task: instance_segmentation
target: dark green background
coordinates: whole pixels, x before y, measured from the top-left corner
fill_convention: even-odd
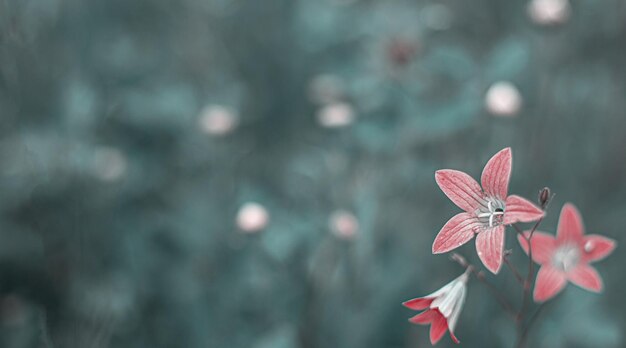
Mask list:
[[[462,169],[477,178],[488,157],[506,146],[513,147],[514,165],[510,191],[532,199],[543,186],[551,187],[556,196],[542,229],[554,232],[559,209],[566,200],[579,206],[589,233],[601,233],[619,241],[612,257],[596,265],[606,284],[602,296],[571,287],[546,311],[532,333],[531,347],[623,347],[625,323],[623,234],[626,228],[626,1],[571,0],[571,17],[562,25],[542,26],[528,18],[526,1],[232,0],[1,0],[0,5],[0,347],[272,347],[429,347],[427,329],[406,322],[413,313],[400,306],[401,301],[433,291],[463,271],[444,255],[431,255],[431,243],[442,225],[459,210],[435,186],[434,171],[440,168]],[[514,329],[483,287],[474,280],[456,332],[464,347],[512,347]],[[319,75],[332,75],[340,82],[341,98],[355,109],[356,122],[340,129],[321,128],[315,117],[320,106],[311,99],[310,82]],[[524,105],[516,117],[493,117],[483,107],[487,87],[502,79],[518,86]],[[212,137],[199,130],[197,118],[204,105],[227,105],[239,113],[239,126],[230,134]],[[239,208],[249,200],[263,204],[272,218],[267,228],[256,234],[241,234],[234,221]],[[359,234],[352,240],[341,240],[329,232],[328,217],[338,209],[351,211],[359,221]],[[521,294],[505,269],[494,281],[518,304]],[[99,173],[111,158],[125,169],[112,180],[103,180]],[[509,230],[507,246],[521,267],[525,261]],[[473,242],[462,248],[461,252],[477,263]],[[439,347],[453,346],[445,336]],[[42,329],[51,342],[42,342]]]

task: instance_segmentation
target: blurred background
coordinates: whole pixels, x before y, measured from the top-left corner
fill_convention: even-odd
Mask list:
[[[463,271],[445,255],[431,255],[432,240],[445,222],[459,211],[434,184],[435,169],[458,168],[477,178],[489,157],[506,146],[513,147],[514,164],[510,192],[535,200],[539,189],[548,185],[556,195],[542,229],[553,233],[561,205],[568,200],[580,207],[588,232],[607,235],[622,244],[626,218],[626,2],[571,0],[478,1],[364,0],[107,0],[0,0],[0,347],[249,347],[253,348],[326,347],[429,347],[428,329],[406,322],[414,313],[400,305],[402,301],[433,292]],[[562,296],[548,307],[531,333],[530,347],[624,347],[626,323],[624,256],[620,249],[596,265],[606,284],[603,295],[591,294],[570,285]],[[484,287],[472,280],[456,332],[464,347],[513,347],[514,328]],[[498,277],[488,276],[519,306],[521,296],[511,273],[504,270]],[[525,259],[509,230],[507,244],[521,268]],[[473,241],[459,251],[477,263]],[[446,335],[438,347],[455,346]]]

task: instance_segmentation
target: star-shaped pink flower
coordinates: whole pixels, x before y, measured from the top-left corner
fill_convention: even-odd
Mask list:
[[[589,291],[599,292],[603,289],[602,279],[594,268],[588,264],[606,257],[612,252],[616,245],[614,240],[598,235],[584,235],[584,228],[581,216],[573,204],[568,203],[562,208],[558,224],[556,238],[549,234],[537,231],[532,236],[531,240],[533,261],[541,265],[537,275],[534,291],[534,301],[543,302],[553,297],[561,291],[569,281]],[[518,236],[519,243],[528,254],[528,242],[522,236]],[[526,231],[526,238],[530,232]]]
[[[443,227],[435,239],[432,248],[433,254],[444,253],[457,248],[471,240],[476,235],[476,247],[478,255],[487,269],[494,273],[498,273],[502,263],[505,225],[509,225],[517,222],[529,222],[538,220],[545,214],[542,210],[524,198],[514,195],[507,196],[512,164],[511,148],[505,148],[493,156],[487,163],[483,170],[481,178],[482,188],[474,179],[464,172],[446,169],[437,171],[435,177],[437,183],[441,189],[457,206],[465,211],[452,217]]]

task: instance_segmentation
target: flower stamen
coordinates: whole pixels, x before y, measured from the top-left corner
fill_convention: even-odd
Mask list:
[[[561,270],[566,272],[572,269],[579,263],[580,259],[580,253],[577,246],[573,245],[565,245],[558,248],[555,252],[552,258],[552,262],[555,267]]]
[[[501,208],[495,208],[495,210],[491,201],[488,201],[487,204],[488,212],[481,213],[477,215],[480,218],[488,218],[489,220],[489,227],[494,227],[494,218],[497,216],[504,215],[504,210]]]

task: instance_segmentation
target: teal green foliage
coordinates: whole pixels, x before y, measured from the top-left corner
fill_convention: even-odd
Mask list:
[[[561,204],[571,200],[582,210],[588,232],[606,235],[619,241],[617,252],[597,266],[605,282],[604,295],[589,294],[572,286],[544,312],[529,341],[532,347],[622,347],[625,333],[622,236],[626,222],[626,69],[626,14],[622,1],[572,1],[568,21],[547,27],[533,22],[526,13],[527,1],[307,0],[111,0],[105,1],[25,0],[0,2],[0,347],[150,347],[278,347],[428,347],[428,329],[411,325],[405,320],[414,314],[400,305],[405,300],[432,292],[463,271],[445,255],[431,255],[431,242],[446,220],[459,211],[435,186],[434,171],[440,168],[460,169],[477,178],[488,157],[509,145],[515,158],[510,192],[533,199],[544,185],[557,194],[542,230],[553,232]],[[514,328],[479,283],[472,282],[456,334],[466,347],[512,347]],[[508,81],[518,88],[523,104],[515,117],[496,117],[485,108],[485,92],[497,81]],[[209,106],[222,105],[236,114],[235,128],[226,135],[206,134],[200,115]],[[237,224],[238,210],[248,202],[258,202],[269,212],[268,226],[255,233],[244,233]],[[317,116],[328,101],[348,106],[354,121],[341,128],[322,127]],[[328,222],[339,211],[348,211],[359,223],[354,238],[341,238]],[[505,269],[495,281],[519,306],[521,295]],[[522,251],[508,232],[507,248],[513,249],[513,260],[523,267]],[[473,262],[478,262],[472,241],[459,250]],[[453,346],[447,336],[438,346]]]

